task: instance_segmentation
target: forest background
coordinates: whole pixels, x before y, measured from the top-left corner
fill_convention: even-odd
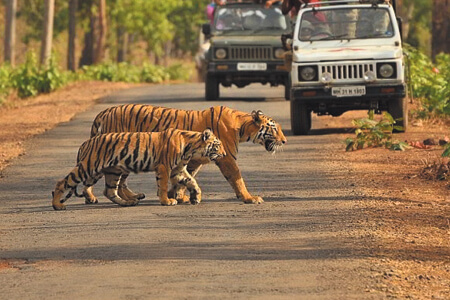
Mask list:
[[[0,105],[12,93],[17,92],[19,97],[24,98],[52,91],[72,81],[87,80],[138,82],[160,82],[170,80],[190,80],[194,71],[194,56],[198,49],[201,38],[200,27],[206,20],[205,9],[210,0],[73,0],[66,1],[52,0],[5,0],[0,3],[0,36],[4,43],[0,44]],[[413,97],[419,100],[418,108],[410,113],[415,117],[448,117],[450,113],[450,90],[449,86],[450,70],[449,45],[447,38],[450,30],[448,16],[450,12],[449,0],[396,0],[398,13],[403,18],[403,33],[410,74],[409,86]]]

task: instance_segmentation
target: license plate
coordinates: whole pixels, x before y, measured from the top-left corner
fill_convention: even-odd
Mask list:
[[[332,96],[341,97],[348,97],[361,96],[366,94],[366,87],[364,86],[348,86],[344,87],[333,87],[332,90]]]
[[[267,70],[267,64],[265,63],[238,63],[237,66],[237,70],[240,71],[263,71]]]

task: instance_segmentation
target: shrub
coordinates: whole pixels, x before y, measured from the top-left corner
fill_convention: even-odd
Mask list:
[[[393,150],[404,150],[409,147],[407,143],[395,141],[392,140],[392,133],[394,129],[399,130],[403,129],[399,126],[395,126],[396,122],[388,112],[384,112],[381,120],[379,121],[374,120],[374,112],[372,109],[368,114],[368,118],[355,119],[351,122],[358,128],[355,130],[356,138],[347,138],[345,141],[346,147],[346,151],[352,151],[362,149],[365,147],[384,147]]]
[[[144,63],[142,69],[140,73],[140,78],[142,82],[153,83],[160,83],[169,80],[170,78],[169,74],[165,71],[163,67],[153,65],[146,63]]]
[[[405,50],[409,61],[411,76],[411,80],[410,84],[413,91],[413,96],[419,100],[420,106],[418,111],[413,112],[416,117],[423,118],[427,118],[433,115],[440,117],[450,115],[450,55],[442,53],[436,57],[436,64],[432,63],[429,57],[414,48],[406,45]]]
[[[11,76],[12,69],[10,65],[4,65],[0,67],[0,106],[4,101],[5,99],[9,94],[12,87],[10,76]]]
[[[11,84],[13,88],[17,89],[19,97],[24,98],[37,95],[41,93],[48,93],[62,86],[67,82],[67,78],[58,68],[53,58],[51,58],[48,66],[44,68],[39,68],[36,57],[33,53],[29,53],[24,64],[13,70],[10,77],[11,79]]]

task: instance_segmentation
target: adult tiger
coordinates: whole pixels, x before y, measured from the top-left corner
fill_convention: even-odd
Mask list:
[[[63,179],[57,182],[53,196],[52,205],[55,210],[65,210],[64,202],[76,192],[77,185],[81,183],[85,185],[84,196],[92,200],[94,196],[89,193],[89,188],[105,174],[105,188],[104,195],[113,202],[122,206],[132,206],[138,204],[139,199],[122,199],[118,193],[119,182],[122,176],[126,176],[131,172],[137,173],[141,172],[156,171],[158,193],[161,205],[177,205],[177,200],[168,197],[168,185],[169,177],[173,186],[179,187],[184,186],[189,190],[191,203],[196,204],[201,202],[201,191],[195,179],[187,172],[186,167],[191,159],[203,161],[216,160],[221,158],[226,154],[221,143],[209,128],[202,132],[184,131],[171,128],[161,132],[113,133],[98,135],[84,142],[79,149],[76,167]],[[69,188],[71,190],[64,199],[60,199]],[[175,190],[175,194],[179,191]]]
[[[250,141],[264,146],[266,150],[272,153],[276,152],[286,141],[280,125],[271,118],[265,115],[260,111],[253,111],[251,114],[235,110],[222,106],[217,106],[200,111],[175,109],[148,105],[130,104],[111,107],[99,113],[94,120],[91,130],[91,137],[101,133],[120,132],[148,132],[160,131],[170,128],[174,128],[186,130],[201,131],[207,128],[211,128],[216,136],[221,140],[227,154],[224,158],[216,162],[222,173],[234,190],[237,197],[247,203],[262,203],[263,199],[258,196],[252,196],[247,189],[236,161],[239,143]],[[127,176],[123,176],[119,185],[119,195],[129,199],[146,197],[142,194],[136,194],[127,188],[126,181]],[[194,159],[189,162],[187,170],[193,177],[197,174],[203,162]],[[180,201],[186,202],[187,198],[176,198]],[[86,203],[93,203],[87,199]],[[173,194],[172,190],[169,194]]]

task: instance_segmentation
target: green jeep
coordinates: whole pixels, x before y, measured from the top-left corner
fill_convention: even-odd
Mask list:
[[[290,96],[290,86],[289,73],[284,64],[284,52],[281,40],[281,34],[288,34],[292,32],[290,21],[288,17],[283,15],[279,6],[274,6],[266,9],[263,4],[245,3],[230,3],[216,8],[213,24],[204,24],[202,30],[206,37],[210,39],[210,47],[205,57],[207,66],[207,72],[205,82],[205,100],[216,100],[220,97],[219,84],[229,87],[233,84],[240,88],[244,87],[252,83],[270,84],[272,87],[281,84],[285,86],[285,98]]]

